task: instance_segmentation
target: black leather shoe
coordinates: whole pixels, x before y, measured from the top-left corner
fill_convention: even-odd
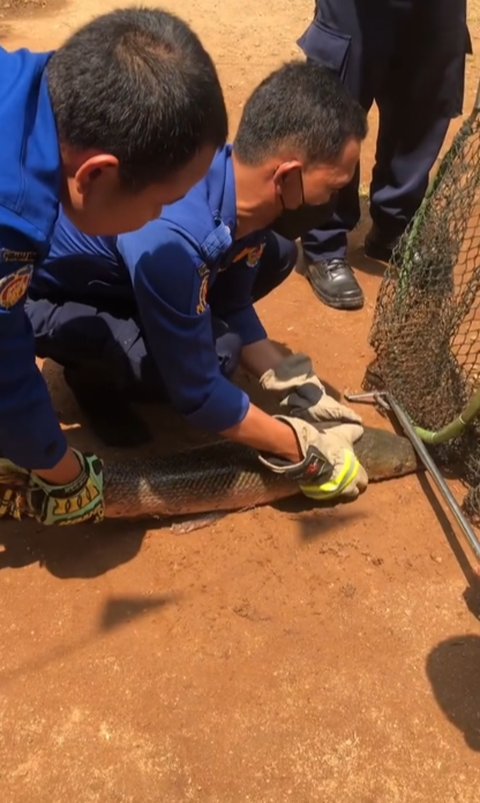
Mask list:
[[[385,233],[381,231],[377,225],[373,224],[370,230],[365,237],[364,247],[365,255],[369,258],[385,262],[389,262],[391,258],[394,249],[398,243],[401,235],[389,236]]]
[[[328,260],[321,260],[313,262],[307,265],[305,274],[309,280],[315,293],[324,303],[336,309],[342,309],[349,310],[362,308],[364,301],[363,293],[347,260],[342,258],[335,258]]]

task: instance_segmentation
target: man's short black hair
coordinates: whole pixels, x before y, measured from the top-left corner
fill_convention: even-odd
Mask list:
[[[75,33],[52,57],[48,66],[48,78],[53,107],[61,140],[80,150],[92,148],[111,153],[119,159],[121,176],[126,187],[137,189],[164,179],[185,166],[202,146],[223,147],[228,129],[227,114],[221,87],[212,60],[188,25],[176,16],[161,10],[138,8],[130,8],[112,12],[95,19]]]
[[[247,164],[255,165],[280,152],[295,149],[301,154],[307,164],[332,163],[338,159],[347,141],[352,138],[363,140],[367,132],[366,114],[358,102],[351,97],[340,81],[331,70],[311,62],[294,61],[286,64],[266,78],[254,91],[245,105],[235,142],[235,150],[240,160]]]

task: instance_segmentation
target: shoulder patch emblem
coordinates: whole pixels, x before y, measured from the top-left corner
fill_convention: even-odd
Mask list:
[[[17,263],[33,263],[37,260],[38,256],[37,252],[25,251],[16,251],[8,249],[0,249],[0,261],[8,263],[12,262]]]
[[[236,263],[245,260],[246,267],[253,268],[257,266],[262,256],[263,252],[265,248],[265,242],[251,248],[245,248],[234,258],[233,262]]]
[[[262,256],[263,252],[265,248],[265,243],[263,243],[258,246],[250,250],[248,254],[246,259],[246,263],[248,267],[252,268],[257,266]]]
[[[203,274],[201,281],[199,292],[198,302],[196,307],[196,311],[198,315],[203,314],[207,308],[208,303],[207,300],[209,273],[209,272]]]
[[[16,305],[26,294],[32,278],[33,270],[33,265],[28,265],[0,279],[0,309],[10,309]]]
[[[198,274],[201,280],[201,284],[200,284],[198,301],[196,307],[196,312],[199,316],[206,311],[208,304],[207,298],[209,285],[210,269],[204,262],[198,269]]]

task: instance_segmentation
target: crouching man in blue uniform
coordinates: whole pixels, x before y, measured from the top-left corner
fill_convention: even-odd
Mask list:
[[[0,456],[27,470],[27,513],[45,524],[71,524],[88,519],[98,521],[103,516],[102,463],[97,457],[68,448],[43,379],[36,366],[34,338],[24,307],[26,293],[39,261],[47,255],[60,204],[77,227],[93,235],[111,235],[138,228],[158,216],[163,205],[180,199],[206,172],[217,149],[225,144],[227,125],[225,106],[214,66],[196,36],[178,18],[157,10],[130,9],[105,15],[85,26],[55,53],[35,54],[22,50],[10,54],[0,48],[0,344]],[[0,492],[0,516],[19,512],[15,493]]]
[[[161,217],[137,232],[112,238],[92,238],[81,234],[64,215],[59,219],[50,253],[32,282],[27,310],[35,334],[37,354],[54,359],[71,370],[99,363],[122,395],[141,389],[170,401],[193,425],[257,449],[269,469],[294,476],[306,495],[321,500],[339,496],[356,497],[367,485],[367,475],[354,454],[353,445],[363,432],[359,416],[327,395],[307,356],[295,354],[287,357],[269,340],[252,304],[285,279],[296,262],[296,246],[276,233],[290,230],[296,218],[308,217],[310,207],[328,204],[333,194],[350,181],[358,164],[361,142],[366,133],[365,113],[331,72],[316,65],[294,62],[273,73],[255,90],[245,107],[235,143],[219,151],[207,176],[184,199],[164,210]],[[265,388],[278,395],[284,416],[270,416],[257,407],[229,378],[239,361]]]

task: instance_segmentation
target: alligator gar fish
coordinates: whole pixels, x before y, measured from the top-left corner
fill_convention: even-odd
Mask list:
[[[106,490],[105,497],[107,517],[131,518],[158,515],[171,516],[179,514],[234,510],[266,504],[299,494],[298,484],[282,475],[274,474],[260,463],[254,450],[231,442],[222,442],[159,458],[127,462],[106,468]],[[409,440],[382,430],[366,428],[364,434],[355,446],[356,455],[365,467],[371,481],[393,478],[416,471],[418,467],[416,455]]]
[[[299,494],[298,484],[283,476],[272,473],[258,461],[255,450],[226,441],[164,456],[144,459],[140,458],[105,464],[105,517],[132,519],[175,516],[216,511],[230,511],[267,504]],[[366,427],[363,436],[355,445],[356,454],[368,473],[370,481],[388,479],[414,472],[418,469],[416,454],[409,440],[386,431]],[[14,478],[5,474],[2,479],[0,466],[0,483],[7,484]]]

